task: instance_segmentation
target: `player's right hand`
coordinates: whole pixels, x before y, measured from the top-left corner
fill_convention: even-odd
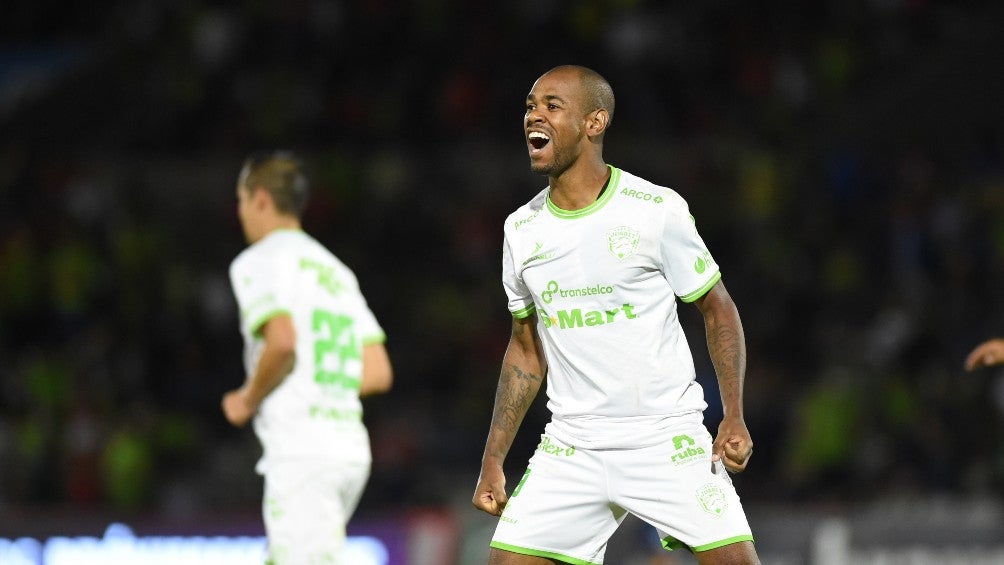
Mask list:
[[[743,419],[734,417],[724,417],[719,426],[718,433],[713,444],[712,463],[721,461],[730,473],[740,473],[745,469],[752,453],[753,444],[748,430]]]
[[[494,516],[500,516],[509,500],[505,490],[505,477],[501,468],[483,468],[472,501],[473,505],[477,508]]]
[[[233,425],[237,427],[243,427],[254,415],[256,410],[250,407],[247,402],[245,389],[241,388],[229,392],[225,394],[221,402],[221,407],[227,420]]]

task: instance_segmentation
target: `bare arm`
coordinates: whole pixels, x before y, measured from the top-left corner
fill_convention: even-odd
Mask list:
[[[538,337],[536,333],[536,314],[523,319],[514,319],[510,341],[503,360],[490,429],[483,457],[480,478],[472,501],[476,508],[497,516],[501,514],[507,502],[503,464],[521,423],[539,390],[546,370]]]
[[[965,363],[965,368],[970,371],[980,368],[1004,363],[1004,338],[994,338],[982,343],[972,350],[967,357]]]
[[[389,392],[393,383],[393,369],[387,352],[383,343],[373,343],[363,346],[363,374],[359,393],[362,397]]]
[[[265,343],[254,374],[243,386],[225,394],[222,401],[222,406],[225,416],[231,424],[239,427],[245,425],[257,411],[262,401],[280,384],[293,368],[295,361],[296,333],[291,317],[285,314],[280,314],[268,320],[261,328]]]
[[[715,369],[723,404],[724,414],[714,444],[712,461],[721,460],[730,471],[737,472],[744,470],[752,451],[752,441],[744,420],[743,411],[743,391],[746,366],[746,345],[741,321],[735,304],[722,283],[718,282],[707,294],[694,302],[704,317],[709,354]]]

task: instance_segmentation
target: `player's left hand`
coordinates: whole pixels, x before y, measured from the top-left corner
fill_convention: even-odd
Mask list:
[[[974,371],[976,369],[1004,363],[1004,338],[995,338],[984,342],[977,346],[970,352],[965,361],[965,368],[969,371]]]
[[[256,410],[249,405],[246,396],[246,391],[242,388],[227,392],[220,403],[225,416],[232,425],[239,427],[243,427],[254,415]]]
[[[743,418],[726,418],[720,423],[717,436],[713,445],[712,462],[721,461],[729,472],[738,473],[745,469],[751,455],[753,444],[749,433]]]

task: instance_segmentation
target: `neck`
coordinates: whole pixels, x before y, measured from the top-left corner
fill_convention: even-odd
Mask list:
[[[549,177],[550,185],[550,197],[552,202],[563,210],[573,211],[586,207],[596,201],[610,177],[610,170],[600,157],[578,162],[558,175]]]
[[[254,240],[256,241],[260,240],[277,231],[288,230],[301,230],[302,228],[300,220],[294,217],[288,216],[277,216],[270,219],[263,225],[259,237]]]

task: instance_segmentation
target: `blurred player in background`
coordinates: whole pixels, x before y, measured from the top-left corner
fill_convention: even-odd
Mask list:
[[[970,352],[965,361],[965,366],[967,370],[972,371],[976,369],[1004,363],[1004,338],[994,338],[980,344]]]
[[[657,528],[663,547],[691,549],[700,564],[734,565],[758,563],[750,527],[728,473],[745,470],[753,445],[744,421],[742,397],[746,360],[744,333],[736,307],[722,283],[719,269],[699,235],[685,202],[677,193],[605,164],[602,156],[603,136],[614,114],[614,96],[608,82],[584,67],[561,66],[538,78],[527,98],[524,126],[532,170],[549,177],[549,186],[506,219],[502,278],[513,318],[512,333],[503,361],[491,424],[473,502],[476,507],[500,518],[490,549],[489,564],[602,563],[608,540],[628,512]],[[676,298],[694,303],[704,316],[709,351],[717,374],[725,414],[714,442],[703,424],[704,398],[676,309]],[[507,496],[503,464],[518,429],[545,376],[551,418],[521,480]]]
[[[345,527],[358,502],[370,473],[371,455],[368,434],[362,420],[361,396],[389,391],[392,383],[392,368],[384,345],[385,335],[366,303],[353,272],[316,240],[302,230],[300,219],[308,197],[308,183],[299,161],[290,153],[277,152],[251,156],[244,164],[237,183],[238,215],[249,246],[231,263],[230,278],[240,311],[241,330],[245,341],[246,382],[223,397],[222,406],[226,418],[235,426],[242,426],[254,417],[254,428],[264,451],[256,470],[265,477],[263,512],[268,542],[269,564],[343,563],[339,556],[345,540]]]

